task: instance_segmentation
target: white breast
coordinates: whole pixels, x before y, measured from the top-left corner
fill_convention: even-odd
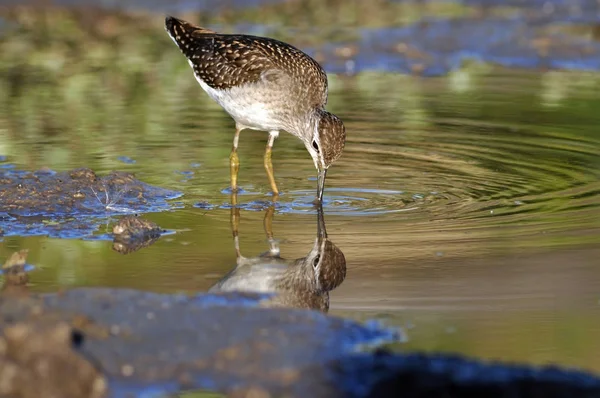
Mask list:
[[[196,79],[205,92],[223,108],[237,123],[251,129],[267,131],[277,131],[285,128],[278,120],[275,114],[269,110],[268,105],[254,97],[249,96],[244,90],[244,86],[237,87],[233,87],[229,89],[221,90],[215,89],[211,87],[195,74]]]

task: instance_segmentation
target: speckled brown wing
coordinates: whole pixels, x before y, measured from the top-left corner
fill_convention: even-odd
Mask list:
[[[257,82],[262,79],[272,81],[281,78],[283,74],[290,75],[296,84],[319,89],[314,91],[314,106],[324,106],[327,100],[327,78],[325,73],[317,62],[301,51],[290,45],[273,39],[247,35],[223,35],[168,16],[166,23],[167,31],[183,53],[189,60],[197,77],[214,89],[226,89],[236,86]]]

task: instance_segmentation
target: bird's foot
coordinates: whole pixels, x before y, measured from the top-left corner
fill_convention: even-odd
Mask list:
[[[243,188],[239,187],[236,187],[236,188],[229,186],[231,187],[226,188],[221,191],[221,193],[226,194],[243,194],[246,192]]]

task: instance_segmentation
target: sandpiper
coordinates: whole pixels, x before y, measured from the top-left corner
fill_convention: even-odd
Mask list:
[[[230,159],[231,183],[233,192],[237,191],[237,176],[239,168],[239,159],[237,153],[240,132],[245,128],[270,132],[264,156],[264,164],[274,197],[279,194],[273,172],[271,157],[273,144],[282,129],[301,139],[310,154],[318,171],[317,200],[321,203],[327,169],[341,156],[345,143],[345,128],[341,120],[324,109],[327,100],[328,86],[326,73],[316,61],[300,50],[286,43],[270,38],[238,34],[220,34],[173,17],[167,16],[165,22],[166,30],[187,59],[200,86],[234,119],[236,127]]]

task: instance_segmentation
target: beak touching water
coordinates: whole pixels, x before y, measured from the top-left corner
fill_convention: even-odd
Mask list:
[[[316,200],[320,203],[322,203],[324,188],[327,169],[323,167],[318,169],[317,188],[317,195]]]

